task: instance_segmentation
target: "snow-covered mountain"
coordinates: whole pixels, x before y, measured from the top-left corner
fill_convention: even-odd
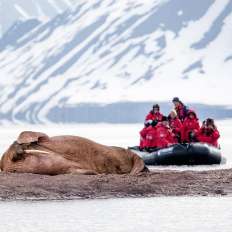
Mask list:
[[[47,22],[42,22],[37,19],[29,19],[24,22],[20,22],[10,29],[0,41],[0,84],[1,88],[0,101],[0,117],[14,120],[14,121],[26,119],[31,122],[46,121],[50,113],[57,109],[67,109],[81,103],[109,103],[125,101],[168,101],[174,96],[178,96],[186,102],[200,102],[210,104],[232,105],[231,89],[232,59],[232,0],[197,0],[193,1],[179,0],[125,0],[121,1],[111,0],[76,1],[75,6]]]
[[[9,28],[19,20],[24,21],[35,18],[40,21],[47,21],[55,16],[60,13],[61,13],[70,7],[70,9],[73,5],[74,0],[1,0],[0,3],[0,36],[6,32]]]

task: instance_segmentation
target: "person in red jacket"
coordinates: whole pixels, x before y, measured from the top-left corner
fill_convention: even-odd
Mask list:
[[[208,118],[203,122],[202,126],[197,135],[197,138],[199,142],[206,143],[212,145],[216,147],[218,147],[218,140],[220,136],[219,132],[216,126],[215,125],[214,120],[210,118]]]
[[[147,148],[148,146],[147,140],[146,137],[148,133],[153,133],[151,132],[155,130],[155,126],[156,126],[158,122],[154,120],[154,121],[151,122],[149,126],[143,128],[140,132],[140,144],[139,146],[140,150],[143,150]],[[153,145],[149,145],[151,144],[148,145],[153,147]]]
[[[169,125],[172,130],[172,131],[175,136],[175,137],[180,144],[181,140],[181,137],[182,123],[180,119],[179,119],[175,110],[172,110],[169,115],[168,117],[169,121]]]
[[[189,110],[187,116],[184,121],[183,124],[181,132],[181,136],[182,142],[196,142],[196,136],[200,128],[198,119],[195,112],[193,110]]]
[[[152,120],[153,122],[154,120],[159,122],[160,121],[161,121],[163,116],[160,112],[160,106],[158,104],[154,104],[152,109],[146,117],[145,120],[145,126],[149,126],[147,125],[151,124]]]
[[[172,101],[174,105],[175,109],[177,113],[178,118],[183,122],[187,115],[188,111],[188,107],[183,104],[178,97],[174,97]]]
[[[146,148],[145,143],[146,145],[146,136],[148,132],[148,131],[153,130],[153,126],[154,128],[158,122],[159,121],[161,121],[163,115],[159,112],[160,110],[160,106],[158,104],[154,104],[152,109],[148,114],[145,119],[144,126],[144,127],[140,132],[140,143],[139,147],[141,151],[142,150]]]
[[[146,131],[146,135],[144,141],[144,148],[146,151],[150,151],[155,148],[156,148],[156,127],[149,126]]]
[[[168,118],[164,116],[162,118],[162,122],[159,122],[156,127],[152,130],[149,130],[146,136],[146,141],[145,146],[148,148],[164,148],[176,143],[174,136],[174,135],[171,130],[168,123]]]

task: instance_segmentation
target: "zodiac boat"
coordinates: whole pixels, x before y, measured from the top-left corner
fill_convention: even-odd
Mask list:
[[[188,143],[186,144],[176,144],[166,148],[154,150],[153,152],[141,151],[138,146],[128,148],[133,152],[140,156],[144,161],[146,165],[205,165],[218,164],[222,164],[226,163],[226,159],[222,155],[220,149],[210,145],[203,143]]]

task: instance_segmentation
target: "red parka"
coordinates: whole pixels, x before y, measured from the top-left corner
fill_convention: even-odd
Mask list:
[[[144,147],[149,148],[157,147],[156,146],[156,127],[149,126],[146,132],[146,136],[144,142]]]
[[[169,123],[170,127],[172,130],[172,131],[175,135],[178,134],[180,135],[182,130],[182,124],[181,120],[177,117],[173,118],[175,119],[169,118]]]
[[[172,133],[170,128],[166,126],[161,123],[157,123],[159,124],[151,130],[149,130],[146,136],[146,140],[145,145],[147,147],[155,147],[164,148],[176,143],[175,139],[174,138],[174,134]]]
[[[183,142],[190,142],[190,140],[189,136],[190,132],[194,132],[194,133],[196,136],[200,128],[198,119],[195,112],[191,110],[189,110],[188,114],[183,123],[181,134],[181,138]],[[192,113],[196,116],[192,119],[188,115]]]
[[[148,120],[152,120],[153,121],[154,120],[161,121],[163,116],[160,112],[153,113],[155,112],[151,111],[150,112],[146,117],[145,120],[145,125]]]
[[[183,122],[186,117],[187,117],[188,111],[187,107],[182,103],[180,104],[176,107],[175,108],[175,109],[177,113],[178,118]]]
[[[153,126],[147,126],[149,127],[144,127],[140,132],[140,149],[144,149],[146,146],[146,136],[150,129],[151,131],[152,127]]]
[[[213,129],[207,129],[203,127],[201,127],[201,128],[197,135],[197,138],[199,142],[206,143],[212,145],[216,147],[218,147],[218,140],[220,136],[219,131],[218,132],[217,128]]]

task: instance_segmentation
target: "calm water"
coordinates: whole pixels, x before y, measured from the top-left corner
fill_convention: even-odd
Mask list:
[[[137,232],[145,231],[186,232],[196,231],[211,232],[232,232],[232,198],[226,197],[221,198],[211,197],[157,197],[159,198],[135,199],[119,199],[97,200],[83,200],[60,202],[10,202],[0,203],[0,231],[7,232],[23,231],[50,232],[67,231],[72,232],[85,232],[89,231],[110,232],[130,231]]]
[[[136,145],[138,145],[139,141],[139,132],[142,126],[141,124],[86,124],[64,125],[50,124],[52,125],[30,125],[12,126],[12,125],[0,127],[0,156],[17,137],[20,132],[24,130],[28,130],[39,131],[43,132],[51,136],[58,135],[66,134],[71,135],[76,135],[88,138],[100,143],[107,145],[110,145],[126,147]],[[219,141],[222,148],[222,153],[227,159],[226,165],[197,166],[193,167],[186,166],[178,167],[174,166],[170,167],[150,167],[150,169],[167,169],[190,170],[206,170],[211,169],[232,168],[232,144],[231,146],[232,138],[232,120],[225,120],[223,121],[218,121],[217,125],[221,134],[221,137]]]

